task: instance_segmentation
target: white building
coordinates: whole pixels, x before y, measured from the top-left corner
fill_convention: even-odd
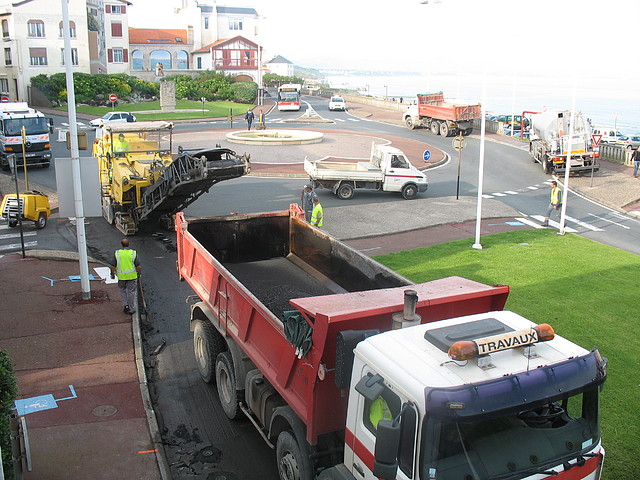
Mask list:
[[[0,21],[2,26],[4,62],[0,62],[0,95],[11,100],[30,101],[28,87],[32,77],[41,74],[50,75],[64,71],[64,44],[62,22],[62,10],[60,2],[49,0],[24,0],[0,5]],[[75,71],[89,73],[90,65],[86,5],[86,0],[69,0],[69,8],[72,64]]]
[[[268,62],[267,63],[267,67],[270,73],[272,74],[291,77],[294,76],[294,64],[285,58],[279,55],[278,55]]]

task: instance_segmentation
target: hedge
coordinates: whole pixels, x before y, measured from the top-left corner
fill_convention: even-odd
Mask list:
[[[2,451],[2,461],[4,474],[6,479],[13,479],[12,454],[10,434],[10,418],[17,393],[17,384],[13,369],[13,364],[6,351],[0,349],[0,447]]]

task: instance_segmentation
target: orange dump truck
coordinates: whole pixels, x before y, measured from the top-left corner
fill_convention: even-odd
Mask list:
[[[481,105],[451,102],[445,101],[443,92],[431,94],[417,94],[417,104],[409,106],[403,116],[403,120],[408,129],[419,127],[429,128],[434,135],[453,136],[460,134],[467,136],[473,132],[473,120],[481,118]]]

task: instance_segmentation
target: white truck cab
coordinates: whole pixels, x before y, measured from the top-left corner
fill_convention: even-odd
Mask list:
[[[589,351],[555,334],[549,325],[537,325],[510,311],[495,311],[394,330],[371,336],[356,346],[345,436],[345,455],[340,474],[333,467],[318,478],[347,478],[371,480],[379,478],[452,480],[468,478],[477,480],[502,478],[517,479],[566,478],[561,474],[571,469],[571,479],[599,479],[605,452],[601,443],[599,419],[599,390],[606,377],[606,362],[596,349]],[[379,410],[380,397],[385,406]]]

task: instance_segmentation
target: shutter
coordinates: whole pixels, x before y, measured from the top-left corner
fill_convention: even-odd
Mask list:
[[[111,5],[107,5],[105,6],[106,10],[106,13],[111,13]]]
[[[117,23],[113,22],[115,23],[111,23],[111,33],[112,37],[122,37],[123,35],[122,23]]]
[[[128,63],[129,59],[128,58],[128,49],[123,49],[123,61],[124,63]]]
[[[108,61],[109,63],[113,63],[113,51],[112,49],[108,49]]]
[[[127,6],[123,5],[121,7],[121,13],[124,14],[126,13],[126,7]]]

